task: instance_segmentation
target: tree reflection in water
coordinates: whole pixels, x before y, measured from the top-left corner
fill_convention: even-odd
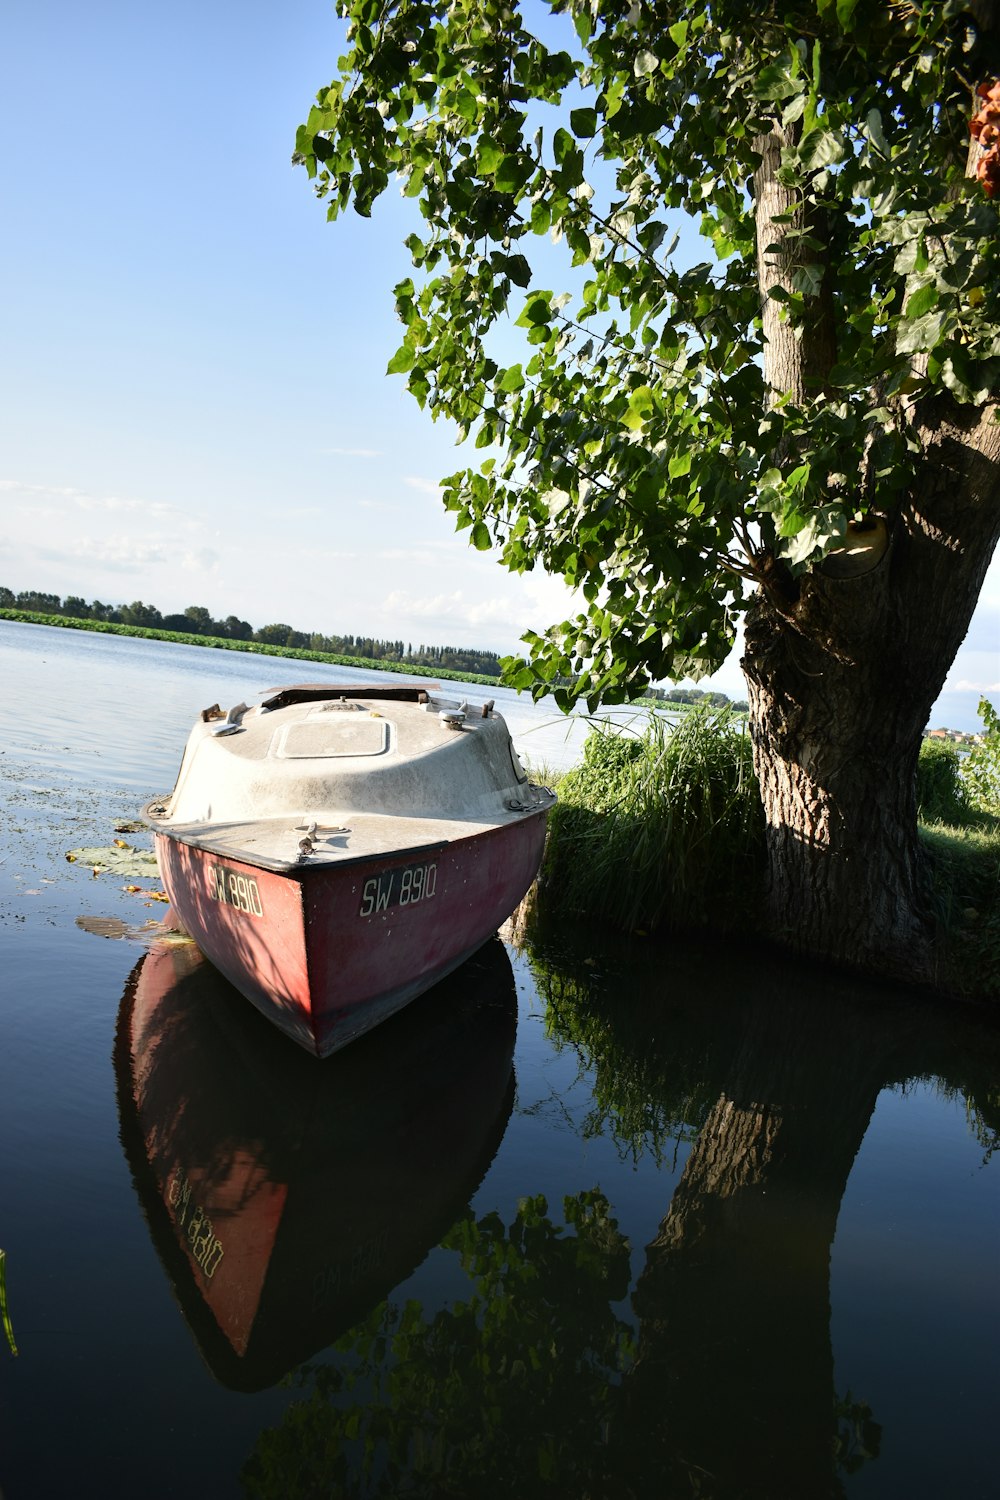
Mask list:
[[[629,1251],[607,1201],[595,1190],[566,1197],[560,1225],[541,1198],[526,1199],[509,1226],[493,1215],[459,1221],[442,1243],[459,1257],[471,1287],[467,1299],[427,1316],[419,1304],[384,1304],[335,1346],[333,1362],[297,1372],[300,1394],[280,1426],[262,1435],[242,1474],[248,1495],[457,1496],[725,1497],[733,1500],[831,1500],[843,1493],[842,1477],[878,1455],[879,1425],[863,1402],[834,1390],[829,1287],[830,1252],[844,1187],[882,1088],[929,1075],[964,1094],[986,1149],[998,1138],[996,1027],[900,993],[744,951],[739,958],[641,955],[593,968],[565,955],[536,927],[528,949],[554,1043],[575,1049],[594,1076],[595,1105],[587,1129],[613,1134],[622,1153],[666,1152],[677,1138],[694,1139],[686,1165],[637,1275],[628,1307]]]

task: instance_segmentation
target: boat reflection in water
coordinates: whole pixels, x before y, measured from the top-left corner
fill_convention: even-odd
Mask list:
[[[153,948],[130,975],[119,1013],[115,1057],[122,1139],[153,1239],[202,1354],[218,1380],[235,1389],[261,1390],[352,1326],[425,1258],[464,1207],[495,1155],[512,1108],[516,1000],[511,961],[495,939],[450,977],[400,1014],[323,1065],[280,1040],[190,944]]]

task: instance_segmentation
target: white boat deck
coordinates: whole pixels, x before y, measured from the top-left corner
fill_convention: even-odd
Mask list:
[[[146,816],[153,829],[227,857],[279,870],[336,864],[442,845],[509,824],[551,805],[552,794],[528,783],[503,720],[486,708],[463,710],[457,701],[433,697],[424,703],[344,696],[237,708],[228,713],[208,710],[190,734],[173,794],[147,805]]]

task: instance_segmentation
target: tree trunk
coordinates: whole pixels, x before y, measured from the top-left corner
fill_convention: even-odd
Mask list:
[[[771,935],[797,949],[902,978],[934,981],[932,933],[927,915],[916,814],[916,764],[928,716],[966,632],[1000,531],[1000,434],[995,405],[963,406],[942,392],[901,412],[916,431],[923,453],[918,483],[890,513],[860,481],[858,505],[873,517],[875,545],[865,554],[829,558],[819,569],[797,578],[773,556],[762,561],[766,581],[748,614],[743,668],[749,685],[750,727],[766,820],[769,869],[767,919]],[[775,176],[788,134],[778,125],[756,143],[762,160],[754,179],[765,368],[771,399],[804,403],[820,390],[836,354],[826,277],[808,325],[796,326],[768,294],[771,287],[790,290],[797,263],[829,239],[822,222],[802,220],[803,211]],[[810,251],[801,251],[789,231],[809,230]]]
[[[841,578],[821,569],[799,580],[797,597],[778,600],[762,591],[748,616],[743,668],[749,684],[750,726],[766,819],[769,864],[768,919],[771,935],[795,948],[901,978],[934,980],[932,936],[927,915],[916,816],[916,762],[928,716],[968,627],[1000,530],[1000,429],[989,411],[958,407],[947,398],[936,398],[916,414],[926,451],[920,486],[894,520],[886,553],[870,571]]]

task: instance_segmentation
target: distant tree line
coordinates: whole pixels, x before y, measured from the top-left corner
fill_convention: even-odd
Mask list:
[[[744,700],[731,701],[725,692],[692,688],[680,688],[664,689],[650,686],[644,695],[669,703],[710,706],[722,708],[729,705],[739,711],[748,711],[748,703]]]
[[[283,622],[272,623],[255,630],[249,622],[231,614],[224,619],[214,619],[206,607],[190,605],[182,613],[162,614],[156,607],[137,600],[129,604],[110,605],[96,599],[88,603],[80,596],[60,596],[31,590],[17,593],[0,585],[0,608],[204,636],[224,640],[253,641],[265,645],[395,664],[409,665],[500,678],[500,657],[492,651],[420,644],[414,649],[412,643],[355,635],[331,636],[300,631]],[[649,688],[644,696],[668,703],[724,707],[732,702],[726,693],[695,688]],[[745,700],[731,704],[738,712],[748,710]]]
[[[270,623],[255,631],[249,622],[232,615],[216,620],[204,606],[190,605],[181,614],[162,614],[159,609],[138,599],[129,604],[108,604],[96,599],[88,603],[80,596],[57,596],[32,590],[16,593],[0,586],[0,609],[12,609],[226,639],[258,642],[269,645],[387,662],[411,664],[499,677],[500,663],[497,653],[477,649],[419,644],[415,651],[411,643],[353,635],[335,636],[300,631],[285,623]]]

